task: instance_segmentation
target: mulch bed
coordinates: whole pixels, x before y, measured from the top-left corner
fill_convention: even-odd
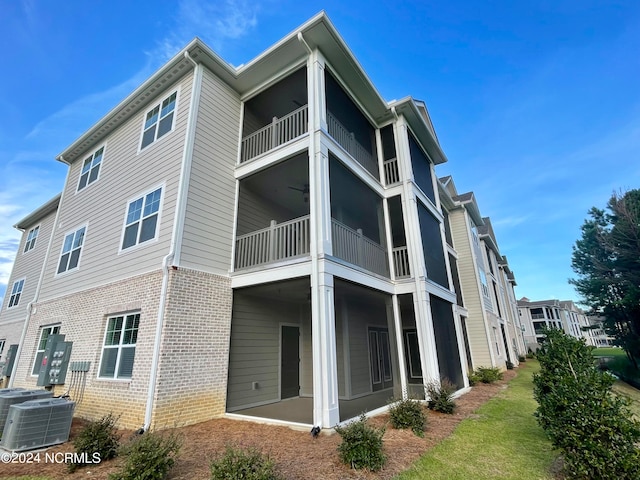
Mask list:
[[[337,453],[340,437],[336,434],[324,434],[315,439],[308,433],[281,426],[274,426],[221,418],[177,429],[183,437],[183,445],[175,465],[169,475],[168,479],[193,480],[210,478],[209,465],[210,461],[223,453],[227,446],[257,449],[269,455],[275,462],[279,471],[285,479],[306,480],[319,478],[325,480],[350,479],[389,479],[406,469],[424,453],[450,435],[462,420],[472,415],[479,407],[506,387],[506,383],[516,375],[515,369],[504,373],[504,379],[492,385],[479,384],[456,400],[457,407],[453,416],[429,411],[427,415],[427,428],[424,438],[417,437],[409,430],[397,430],[390,427],[388,414],[379,415],[369,420],[373,426],[387,426],[384,438],[384,449],[387,456],[387,462],[383,470],[375,473],[352,470],[340,462]],[[106,479],[110,473],[117,471],[121,460],[117,459],[86,467],[70,474],[64,464],[45,462],[45,452],[41,451],[40,461],[29,464],[3,464],[0,468],[0,478],[24,475],[48,476],[53,479],[69,480],[92,479]],[[70,442],[47,449],[48,454],[73,452],[72,440],[86,423],[80,419],[73,419]],[[130,437],[132,432],[122,432],[122,439]]]

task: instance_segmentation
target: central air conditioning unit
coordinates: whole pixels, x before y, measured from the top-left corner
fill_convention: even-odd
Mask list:
[[[41,389],[35,390],[11,389],[6,390],[12,390],[5,393],[0,393],[0,433],[4,427],[9,410],[12,405],[22,403],[26,401],[48,398],[52,398],[53,392]]]
[[[64,398],[52,398],[48,399],[33,400],[10,406],[0,444],[0,447],[13,452],[35,449],[66,442],[69,438],[75,403]]]

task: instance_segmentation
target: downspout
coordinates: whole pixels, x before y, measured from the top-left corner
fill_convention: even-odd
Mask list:
[[[162,264],[163,275],[158,310],[152,359],[143,430],[148,431],[151,425],[156,390],[165,313],[169,281],[169,273],[171,269],[177,269],[172,264],[175,259],[179,264],[188,189],[187,184],[190,177],[193,153],[196,120],[202,81],[202,66],[191,58],[187,50],[183,56],[194,65],[194,75],[185,138],[185,144],[183,152],[183,158],[177,195],[176,208],[174,219],[174,225],[169,252],[163,259]]]
[[[45,268],[47,264],[53,242],[53,238],[58,224],[58,221],[64,196],[64,188],[62,192],[61,192],[55,219],[53,225],[41,271],[40,276],[33,299],[27,304],[27,313],[15,357],[13,369],[9,381],[8,386],[10,389],[13,385],[17,370],[22,349],[33,310],[33,307],[38,300],[44,276]],[[66,186],[68,184],[71,167],[64,159],[61,154],[57,159],[69,166],[65,183]]]
[[[298,40],[302,43],[307,50],[310,56],[312,54],[312,50],[304,38],[302,34],[302,32],[298,32],[297,36]]]

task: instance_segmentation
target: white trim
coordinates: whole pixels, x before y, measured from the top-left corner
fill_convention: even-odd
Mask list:
[[[7,289],[5,293],[7,297],[7,310],[12,309],[18,307],[22,298],[27,277],[22,277],[14,281],[11,287],[11,289]],[[13,288],[18,282],[22,282],[22,284],[19,292],[19,296],[17,302],[10,306],[11,298],[15,295],[13,292]]]
[[[100,350],[100,359],[96,373],[96,379],[102,381],[121,381],[130,382],[133,377],[133,366],[135,363],[135,351],[134,354],[134,364],[132,364],[132,377],[118,377],[118,371],[119,369],[123,344],[122,343],[127,323],[128,317],[137,315],[139,316],[138,323],[141,319],[141,310],[133,310],[131,311],[118,314],[106,315],[106,321],[102,344]],[[117,347],[112,345],[108,346],[110,350],[117,348],[118,352],[114,369],[114,377],[109,377],[101,376],[100,374],[105,352],[105,344],[107,336],[109,322],[112,318],[123,317],[123,323],[120,332],[120,338]],[[128,348],[137,348],[137,332],[136,335],[136,344],[126,344]],[[138,326],[136,330],[139,330],[139,324]]]
[[[75,228],[65,232],[62,238],[62,242],[57,260],[54,266],[54,278],[59,278],[80,270],[81,264],[82,254],[88,234],[89,226],[88,222],[83,225],[80,225]],[[62,272],[58,272],[60,264],[60,261],[63,255],[65,243],[68,236],[72,234],[74,235],[73,239],[75,242],[75,234],[84,227],[84,232],[82,240],[82,244],[80,247],[80,252],[77,265],[71,269],[67,268]],[[73,248],[68,252],[70,253],[74,250]]]
[[[163,207],[165,200],[166,182],[162,182],[136,195],[129,198],[126,203],[122,224],[118,250],[118,255],[125,254],[155,243],[159,241]],[[144,209],[146,196],[158,190],[160,190],[160,199],[157,214],[158,215],[155,234],[153,238],[143,242],[136,241],[136,243],[126,248],[122,249],[126,229],[128,225],[127,220],[130,205],[134,202],[140,199],[144,200],[142,208]],[[139,236],[141,230],[143,218],[142,214],[138,221],[140,225],[138,236]]]
[[[83,158],[81,162],[77,162],[81,165],[80,166],[74,194],[75,195],[79,194],[84,191],[92,185],[98,182],[102,173],[103,168],[103,163],[105,155],[107,148],[107,142],[104,142],[103,144],[95,149],[91,155],[81,157]],[[89,182],[89,178],[91,173],[92,168],[90,167],[88,172],[87,182],[84,187],[80,188],[80,183],[82,176],[82,170],[85,162],[90,158],[92,163],[95,158],[95,154],[102,148],[102,154],[98,170],[98,176],[91,182]]]
[[[170,136],[174,132],[176,127],[180,101],[181,93],[181,85],[179,84],[174,88],[168,89],[171,93],[156,97],[160,100],[155,101],[152,105],[143,111],[140,131],[138,139],[137,150],[136,156],[150,149],[154,145],[158,144],[161,140]],[[176,95],[175,105],[173,111],[174,116],[173,117],[171,129],[159,138],[155,136],[161,120],[160,115],[162,107],[162,103],[173,95],[175,93]],[[147,114],[157,107],[159,107],[158,118],[156,122],[156,133],[153,141],[144,147],[142,147],[142,142],[144,134]]]
[[[29,229],[27,233],[26,232],[25,243],[21,247],[21,255],[25,255],[32,251],[36,248],[38,238],[41,232],[42,222],[41,222]],[[25,250],[28,242],[28,238],[32,231],[37,230],[38,230],[35,236],[32,240],[33,240],[33,246],[27,250]]]

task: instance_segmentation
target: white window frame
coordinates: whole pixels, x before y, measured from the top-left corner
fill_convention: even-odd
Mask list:
[[[176,89],[146,110],[142,119],[142,125],[139,146],[139,152],[143,151],[154,144],[160,139],[174,131],[176,122],[176,116],[178,109],[179,89]],[[160,124],[172,114],[171,123],[171,128],[159,134],[159,130]],[[148,131],[153,134],[153,138],[149,143],[145,144],[145,135]],[[166,111],[164,110],[173,102],[173,109]],[[175,99],[165,106],[165,103],[170,100],[175,95]]]
[[[0,359],[1,357],[6,343],[6,339],[0,339]]]
[[[34,249],[35,247],[40,228],[40,225],[37,225],[28,232],[23,251],[23,254],[28,252]]]
[[[105,145],[102,145],[91,155],[84,159],[79,175],[77,189],[76,191],[79,192],[99,180],[100,173],[103,157],[104,159]],[[83,177],[87,180],[83,184]],[[94,171],[96,172],[94,177]]]
[[[62,244],[61,249],[56,268],[56,276],[79,270],[82,252],[87,234],[88,226],[86,224],[73,230],[66,232]],[[62,271],[60,271],[60,266],[63,256],[69,254],[66,268]],[[72,258],[75,251],[78,251],[78,256],[77,261],[74,267],[69,268],[71,258]],[[67,239],[71,236],[71,244],[67,248]],[[76,236],[82,231],[79,244]]]
[[[97,378],[101,380],[131,381],[133,373],[133,368],[135,361],[135,352],[137,345],[137,339],[141,314],[140,311],[134,311],[119,314],[111,315],[107,318],[100,357],[100,362],[98,368]],[[120,376],[120,371],[123,349],[133,349],[133,358],[131,366],[131,376]],[[103,374],[102,370],[105,359],[105,354],[107,350],[117,350],[114,368],[113,375],[109,376]],[[135,325],[135,341],[131,343],[124,343],[125,339],[125,333],[128,329],[130,318]],[[107,344],[110,332],[114,333],[118,332],[118,340],[117,344]],[[122,323],[119,329],[115,330],[109,330],[112,320],[117,321],[118,317],[122,319]]]
[[[11,291],[9,295],[9,300],[6,308],[13,308],[19,306],[20,298],[23,292],[25,280],[25,277],[17,280],[13,283]]]
[[[126,205],[120,242],[119,253],[129,252],[150,244],[154,243],[158,240],[159,235],[164,197],[165,184],[154,187],[128,200]],[[154,236],[140,242],[143,222],[155,215],[156,217]],[[159,190],[158,209],[145,215],[145,210],[147,210],[149,196],[153,194]],[[136,231],[136,242],[125,247],[124,244],[128,228],[135,224],[139,224]],[[139,218],[130,219],[130,210],[135,203],[140,201],[142,202],[139,210],[140,214]]]
[[[61,324],[56,324],[48,325],[40,327],[40,334],[38,338],[38,342],[36,348],[33,365],[32,364],[31,376],[37,376],[39,375],[42,359],[42,355],[38,358],[39,354],[44,354],[45,349],[47,340],[49,337],[51,335],[60,333]],[[47,333],[46,337],[44,336],[45,330]],[[36,370],[36,366],[38,366],[37,372]]]

